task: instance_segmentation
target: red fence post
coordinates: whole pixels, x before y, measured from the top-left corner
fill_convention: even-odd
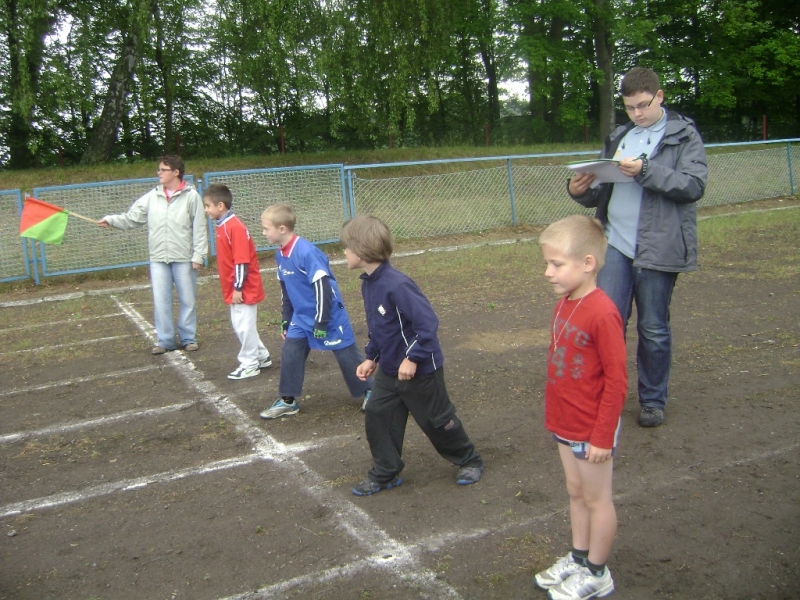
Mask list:
[[[389,149],[392,149],[393,147],[393,140],[392,133],[389,133]]]
[[[484,129],[485,145],[487,147],[489,147],[489,126],[488,121],[485,125]]]
[[[767,139],[767,117],[765,113],[763,116],[762,114],[762,138],[765,142]]]
[[[279,127],[280,143],[279,141],[280,147],[280,152],[281,154],[285,154],[285,144],[284,129],[282,125]]]

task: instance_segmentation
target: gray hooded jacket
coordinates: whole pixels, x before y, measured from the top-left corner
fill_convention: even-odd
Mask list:
[[[663,137],[649,157],[647,172],[633,178],[643,189],[638,226],[634,266],[668,272],[683,272],[697,270],[697,245],[696,202],[703,196],[708,176],[707,161],[702,139],[692,120],[677,113],[667,111],[667,123]],[[575,201],[586,207],[597,207],[595,217],[605,225],[613,184],[607,183],[588,190],[583,196],[572,196]],[[599,157],[604,158],[613,157],[621,141],[634,124],[630,122],[615,129],[607,139]]]

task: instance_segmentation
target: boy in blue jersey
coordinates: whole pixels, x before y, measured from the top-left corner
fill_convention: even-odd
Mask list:
[[[280,246],[276,252],[277,274],[282,290],[282,322],[281,335],[284,341],[281,356],[279,397],[272,406],[259,414],[262,418],[269,419],[296,414],[299,410],[298,400],[302,392],[306,360],[311,349],[333,351],[352,397],[363,397],[362,411],[369,400],[372,378],[360,379],[355,371],[364,359],[355,344],[355,337],[335,279],[330,269],[328,257],[313,244],[295,234],[296,217],[293,209],[285,204],[276,204],[267,208],[261,215],[263,234],[271,244]]]
[[[354,495],[365,496],[402,484],[400,473],[404,466],[401,456],[409,411],[441,457],[460,467],[455,480],[460,486],[478,482],[484,468],[483,460],[465,431],[448,396],[443,373],[443,354],[437,337],[438,319],[430,303],[413,281],[388,263],[394,246],[391,232],[383,222],[373,216],[359,216],[344,224],[341,237],[349,269],[362,269],[362,291],[369,334],[365,360],[357,369],[358,377],[366,381],[374,374],[374,384],[365,415],[365,428],[374,463],[366,479],[352,489]]]

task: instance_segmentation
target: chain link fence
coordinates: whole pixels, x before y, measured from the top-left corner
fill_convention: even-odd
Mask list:
[[[461,159],[462,162],[505,161],[505,166],[466,170],[460,173],[384,178],[349,177],[355,214],[372,214],[384,220],[398,238],[414,238],[479,231],[510,225],[545,225],[574,213],[593,214],[595,209],[585,209],[570,199],[566,190],[568,172],[563,165],[538,165],[528,166],[513,163],[530,159],[562,158],[574,160],[577,155],[538,155],[507,157],[499,159]],[[793,194],[800,169],[800,147],[782,140],[783,145],[758,150],[730,152],[708,155],[709,182],[703,199],[698,203],[699,207],[734,203]],[[394,164],[364,165],[347,168],[355,174],[371,170],[397,168]],[[403,163],[403,167],[444,163],[449,161],[432,161],[423,163]],[[729,148],[734,144],[716,144],[706,148]]]
[[[372,214],[384,220],[398,238],[419,238],[489,230],[512,225],[543,225],[573,213],[593,214],[570,199],[566,191],[567,170],[561,162],[596,153],[583,152],[352,166],[330,165],[205,173],[203,184],[222,183],[231,188],[234,196],[233,210],[249,228],[259,250],[269,249],[261,235],[260,215],[268,205],[280,202],[293,206],[298,216],[297,233],[315,243],[337,242],[342,221],[356,214]],[[699,206],[714,206],[793,194],[800,179],[800,139],[772,141],[766,149],[739,149],[732,146],[757,146],[763,142],[707,145],[713,153],[708,156],[709,184]],[[36,244],[42,274],[47,276],[148,264],[146,226],[132,231],[106,230],[76,218],[69,219],[62,246]],[[124,212],[139,197],[157,185],[157,178],[101,183],[35,188],[32,194],[42,200],[92,218]],[[25,244],[18,241],[20,191],[0,191],[0,205],[18,218],[3,220],[0,239],[0,280],[7,281],[34,276],[38,284],[37,254],[32,274]],[[380,172],[390,170],[392,176],[379,178]],[[211,256],[216,255],[211,234]],[[412,173],[394,174],[408,168]],[[423,170],[441,171],[420,175]]]
[[[204,188],[214,183],[224,184],[231,189],[233,196],[232,210],[247,226],[259,251],[267,249],[266,240],[261,234],[261,214],[267,206],[277,203],[284,203],[293,206],[297,216],[296,230],[298,234],[317,243],[338,241],[341,224],[348,214],[348,208],[344,194],[343,168],[341,164],[209,173],[204,176]],[[212,256],[217,253],[212,246]]]
[[[738,203],[758,199],[777,197],[796,193],[800,182],[800,146],[787,143],[782,146],[776,146],[760,150],[732,152],[721,154],[712,154],[708,156],[709,180],[704,196],[698,203],[699,207]],[[706,148],[730,148],[736,145],[724,144],[707,145]]]
[[[8,191],[0,191],[0,213],[6,217],[0,220],[0,282],[7,282],[31,278],[31,264],[28,239],[19,236],[19,224],[21,216],[22,199],[20,190],[12,190]],[[38,272],[35,272],[37,284],[38,282]]]
[[[78,218],[69,218],[62,245],[36,244],[38,257],[44,276],[60,275],[143,265],[148,263],[147,225],[131,230],[104,229]],[[154,188],[158,183],[158,177],[123,181],[34,188],[33,196],[41,200],[93,219],[100,220],[103,216],[126,212],[134,201]],[[194,178],[186,175],[186,183],[193,184]]]

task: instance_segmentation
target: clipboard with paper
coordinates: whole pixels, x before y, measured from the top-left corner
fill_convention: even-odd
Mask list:
[[[589,161],[576,161],[567,163],[566,167],[571,170],[577,173],[591,172],[595,174],[595,178],[590,187],[595,188],[602,183],[630,183],[634,179],[623,174],[618,168],[619,159],[593,159]]]

